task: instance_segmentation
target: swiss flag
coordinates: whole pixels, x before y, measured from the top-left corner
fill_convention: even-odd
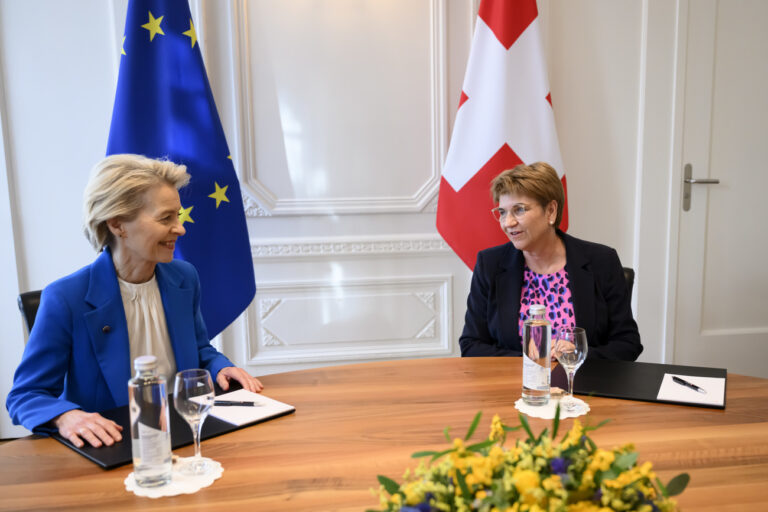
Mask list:
[[[555,128],[549,86],[539,30],[536,0],[482,0],[480,6],[457,115],[440,185],[437,214],[437,228],[443,238],[470,268],[474,268],[477,252],[508,240],[489,212],[494,206],[490,193],[490,182],[500,172],[522,163],[547,162],[557,170],[565,188],[566,180]],[[568,224],[567,199],[560,228],[566,231]]]

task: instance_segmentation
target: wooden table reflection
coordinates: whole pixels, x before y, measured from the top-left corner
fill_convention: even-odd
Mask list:
[[[412,451],[446,447],[442,429],[448,425],[463,434],[477,410],[485,413],[477,435],[486,435],[492,413],[498,413],[508,424],[518,424],[514,401],[520,396],[521,364],[520,358],[451,358],[380,362],[306,370],[262,377],[266,396],[295,405],[297,413],[203,442],[203,454],[222,463],[225,469],[222,479],[195,494],[158,499],[140,498],[124,491],[123,479],[133,470],[130,465],[106,472],[54,440],[29,437],[0,445],[0,510],[204,510],[366,510],[379,504],[369,489],[377,486],[378,473],[400,480],[406,467],[413,467]],[[608,417],[614,420],[593,434],[596,443],[607,448],[633,441],[642,461],[650,460],[664,482],[681,471],[691,473],[691,485],[677,500],[686,511],[768,510],[768,493],[764,492],[768,473],[768,380],[729,374],[726,410],[719,410],[601,398],[585,398],[592,408],[587,421],[595,424]],[[548,420],[530,419],[535,432],[550,424]],[[183,456],[192,455],[192,446],[176,451]],[[573,420],[564,420],[563,428],[569,428]]]

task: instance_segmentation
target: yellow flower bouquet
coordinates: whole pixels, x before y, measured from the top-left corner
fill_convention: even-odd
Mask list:
[[[465,437],[451,440],[448,428],[443,433],[453,447],[445,450],[416,452],[411,457],[423,459],[414,470],[407,470],[402,485],[384,476],[378,476],[380,507],[387,512],[463,512],[467,511],[496,512],[605,512],[613,511],[670,512],[678,510],[676,501],[671,498],[684,490],[689,480],[688,474],[680,474],[665,485],[655,476],[650,461],[637,466],[637,454],[630,443],[610,450],[599,449],[587,434],[603,425],[607,420],[594,427],[582,425],[576,418],[571,429],[558,443],[556,439],[559,423],[559,406],[550,433],[547,428],[538,436],[534,435],[524,415],[520,414],[520,425],[512,427],[503,424],[498,415],[493,418],[488,439],[468,444],[481,419],[481,412],[475,416]],[[527,437],[515,440],[515,445],[508,449],[503,447],[507,433],[524,429]]]

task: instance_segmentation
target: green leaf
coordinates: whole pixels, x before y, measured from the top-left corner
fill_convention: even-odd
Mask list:
[[[522,426],[527,433],[529,437],[529,440],[535,441],[535,435],[534,435],[526,418],[522,413],[519,413],[519,418]]]
[[[553,422],[553,430],[551,438],[554,440],[557,434],[559,426],[560,418],[560,408],[559,401],[556,406],[555,416]]]
[[[541,439],[546,436],[547,436],[548,432],[548,428],[545,428],[535,440],[536,444],[540,443]]]
[[[439,452],[431,450],[429,451],[422,451],[414,452],[411,456],[411,458],[418,458],[435,455],[435,454]]]
[[[479,411],[475,416],[464,439],[465,441],[469,439],[474,433],[478,425],[482,415],[482,411]]]
[[[481,442],[470,445],[466,447],[466,450],[476,452],[481,452],[485,448],[494,445],[496,441],[492,440],[487,440],[482,442]]]
[[[432,457],[430,461],[430,463],[447,454],[456,451],[454,450],[456,449],[452,448],[451,449],[447,449],[440,452],[435,453]]]
[[[390,495],[397,494],[395,493],[399,492],[400,486],[395,481],[387,477],[382,475],[378,475],[378,481],[385,489]]]
[[[607,480],[612,480],[617,478],[621,472],[617,470],[613,467],[605,471],[601,471],[596,474],[595,479],[595,483],[599,486],[603,482]]]
[[[621,454],[617,457],[612,465],[612,467],[617,469],[620,473],[633,467],[636,463],[638,456],[639,455],[635,452]]]
[[[512,432],[520,430],[522,427],[522,425],[519,425],[512,427],[504,425],[502,425],[503,430],[506,432]]]
[[[588,425],[583,427],[584,433],[596,430],[600,428],[612,420],[610,419],[606,419],[602,421],[597,425],[595,426],[590,426]]]
[[[665,486],[657,476],[656,481],[656,482],[661,492],[663,497],[668,498],[669,496],[666,486]]]
[[[561,452],[561,457],[568,459],[572,459],[575,453],[576,453],[581,449],[579,445],[574,445]]]
[[[450,427],[445,427],[445,428],[443,431],[444,435],[446,439],[449,443],[453,441],[452,440],[450,436]]]
[[[473,498],[467,485],[464,476],[460,470],[457,470],[456,473],[457,480],[462,491],[463,497],[467,500],[472,500]]]
[[[668,497],[675,496],[680,494],[684,491],[690,481],[690,477],[688,473],[683,473],[676,476],[669,481],[666,486],[667,495],[665,496]]]

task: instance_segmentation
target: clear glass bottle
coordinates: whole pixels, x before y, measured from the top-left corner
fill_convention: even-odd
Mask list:
[[[131,423],[131,437],[134,474],[137,484],[143,487],[154,487],[168,484],[171,479],[171,447],[169,405],[165,378],[157,374],[157,358],[151,354],[135,358],[134,364],[135,375],[128,383],[129,404]]]
[[[532,304],[529,309],[529,318],[524,322],[522,343],[523,353],[523,375],[522,398],[527,405],[544,405],[548,403],[550,395],[551,361],[550,353],[551,347],[551,324],[546,318],[546,309],[544,305],[538,304]]]

